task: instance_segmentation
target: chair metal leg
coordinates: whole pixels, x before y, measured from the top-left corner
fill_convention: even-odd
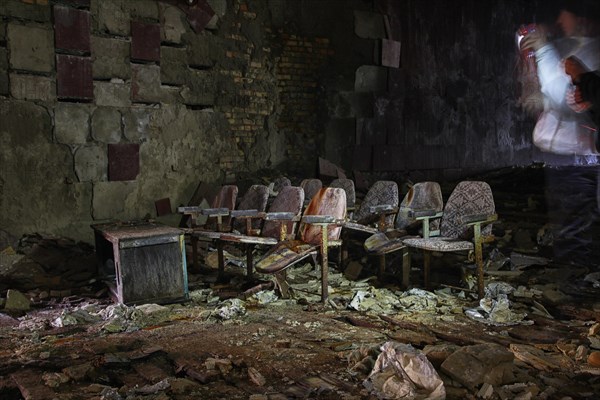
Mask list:
[[[282,298],[286,299],[291,297],[290,296],[290,287],[286,279],[286,271],[284,270],[285,271],[280,271],[274,274],[275,280],[281,294]]]
[[[224,260],[223,243],[219,240],[217,240],[216,247],[217,245],[218,257],[218,278],[219,280],[224,278]]]
[[[411,255],[408,247],[404,247],[402,250],[402,285],[405,290],[409,287],[410,274],[411,266]]]
[[[475,249],[475,261],[477,269],[478,298],[482,299],[484,295],[484,282],[483,265],[482,242],[482,238],[479,224],[474,224],[474,235],[475,241],[474,245]]]
[[[246,255],[247,273],[247,277],[248,279],[252,277],[253,275],[253,251],[254,245],[252,244],[247,244],[246,247]]]
[[[322,264],[321,268],[322,276],[321,278],[322,282],[322,296],[321,296],[323,304],[327,301],[328,295],[328,232],[327,225],[322,225],[322,235],[321,256],[321,260]]]
[[[379,260],[378,280],[381,281],[382,281],[385,272],[386,262],[386,258],[385,254],[383,254],[378,256]]]
[[[425,250],[423,253],[424,275],[424,285],[426,290],[430,290],[430,269],[431,255],[429,251]]]
[[[193,235],[191,236],[192,254],[192,260],[195,271],[199,269],[198,258],[198,238]]]

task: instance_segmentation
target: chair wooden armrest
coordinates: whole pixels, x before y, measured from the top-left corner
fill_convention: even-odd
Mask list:
[[[201,212],[202,208],[203,207],[195,206],[181,206],[177,209],[179,213],[188,214],[196,214]]]
[[[230,214],[230,210],[227,208],[206,208],[208,209],[203,209],[199,212],[203,215],[210,217],[219,217],[226,216]]]
[[[477,214],[473,215],[466,215],[461,218],[462,223],[470,226],[471,225],[479,224],[484,225],[488,224],[492,222],[497,221],[497,214]]]
[[[409,210],[408,212],[408,216],[415,219],[419,220],[423,219],[440,218],[442,217],[443,213],[442,211],[439,211],[432,209],[430,210]]]
[[[369,212],[372,214],[378,215],[385,214],[394,214],[398,212],[398,207],[387,204],[382,204],[384,205],[378,205],[369,207]]]
[[[298,215],[292,212],[268,212],[267,214],[266,212],[264,219],[270,221],[297,221],[298,219]]]

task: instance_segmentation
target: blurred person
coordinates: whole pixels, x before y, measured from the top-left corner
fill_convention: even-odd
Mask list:
[[[543,108],[536,123],[533,134],[533,144],[542,151],[571,157],[572,166],[561,168],[546,168],[546,193],[550,223],[556,227],[554,234],[554,260],[586,265],[598,265],[598,260],[593,254],[594,238],[591,231],[593,223],[598,220],[600,204],[600,168],[598,158],[600,151],[596,148],[598,128],[592,117],[592,101],[576,101],[583,93],[582,86],[577,86],[586,71],[597,71],[600,67],[600,42],[598,38],[598,6],[595,1],[573,0],[562,4],[556,23],[563,35],[550,41],[548,33],[551,28],[538,24],[524,36],[519,44],[521,50],[532,49],[535,55],[536,70],[543,102]],[[577,60],[576,74],[579,80],[573,80],[566,70],[573,72],[572,60]]]
[[[600,71],[587,71],[583,63],[574,56],[570,56],[565,61],[565,72],[570,76],[574,89],[572,95],[567,97],[568,102],[572,109],[577,112],[589,112],[597,130],[600,125]],[[600,135],[597,134],[595,145],[597,151],[600,151]]]

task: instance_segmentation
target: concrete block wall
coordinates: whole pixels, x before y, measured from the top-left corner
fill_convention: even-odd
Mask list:
[[[2,0],[0,10],[0,227],[15,237],[34,232],[67,236],[90,242],[94,239],[89,225],[111,219],[131,219],[155,216],[154,201],[169,197],[172,205],[187,204],[199,182],[223,183],[237,179],[237,175],[267,167],[292,167],[307,172],[317,158],[316,143],[317,128],[314,115],[319,70],[332,54],[326,37],[294,36],[281,28],[273,29],[269,2],[250,2],[239,0],[205,0],[215,14],[199,31],[184,7],[155,0],[80,0],[76,1]]]

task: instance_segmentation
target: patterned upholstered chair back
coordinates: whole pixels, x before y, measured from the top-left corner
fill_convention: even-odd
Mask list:
[[[381,205],[390,205],[397,208],[399,201],[398,186],[396,182],[392,181],[377,181],[371,186],[359,208],[354,215],[354,220],[360,223],[363,221],[372,217],[370,207]],[[387,226],[392,226],[394,218],[391,214],[386,221]]]
[[[353,209],[355,206],[356,197],[354,181],[352,179],[344,178],[338,178],[333,180],[329,186],[333,188],[342,188],[346,193],[346,204],[348,209]]]
[[[235,209],[236,202],[238,193],[238,187],[235,185],[225,185],[220,188],[218,193],[213,200],[211,207],[214,208],[227,208],[231,210]]]
[[[282,189],[282,188],[287,186],[291,186],[291,182],[289,178],[281,176],[273,180],[273,190],[275,193],[279,193]]]
[[[230,210],[234,210],[235,209],[238,193],[238,187],[235,185],[225,185],[220,188],[218,193],[213,200],[211,207],[214,208],[226,208]],[[231,217],[227,216],[222,219],[222,223],[224,227],[231,227]]]
[[[440,229],[440,236],[444,237],[460,239],[469,239],[473,237],[473,232],[462,220],[464,216],[473,215],[484,215],[495,214],[495,205],[491,188],[486,182],[478,181],[462,181],[456,187],[451,194],[445,206]],[[492,225],[489,224],[482,229],[482,235],[491,235]]]
[[[267,186],[263,185],[252,185],[245,193],[237,207],[237,210],[255,210],[262,212],[266,210],[267,203],[269,195],[269,190]],[[236,219],[234,222],[234,229],[241,231],[245,231],[246,223],[245,219]],[[260,229],[260,219],[255,219],[252,223],[252,229]]]
[[[323,186],[321,179],[312,178],[310,179],[305,179],[301,181],[300,187],[304,188],[305,203],[308,203],[313,197]]]
[[[395,229],[405,229],[421,225],[421,222],[410,215],[410,211],[416,211],[433,210],[440,213],[443,209],[443,199],[441,189],[439,183],[429,181],[416,183],[411,187],[401,202],[396,220]],[[430,230],[435,230],[439,229],[440,223],[440,218],[431,220],[430,226]]]
[[[293,186],[284,186],[275,198],[269,208],[268,212],[291,212],[299,216],[302,211],[304,200],[304,191],[301,187]],[[265,221],[261,232],[261,236],[265,237],[280,238],[280,224],[276,221]],[[294,233],[294,224],[296,223],[289,221],[287,227],[288,235]]]

